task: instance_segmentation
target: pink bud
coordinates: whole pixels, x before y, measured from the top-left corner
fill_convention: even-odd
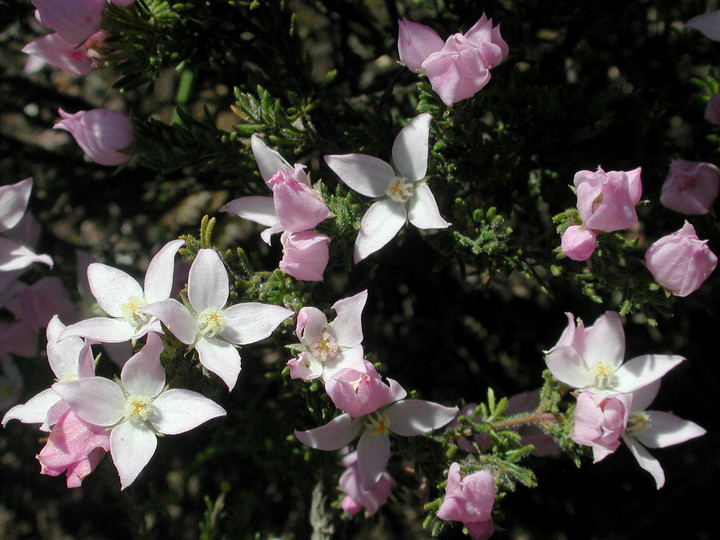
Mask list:
[[[61,35],[64,40],[72,44],[78,44],[83,42],[99,30],[105,5],[105,0],[32,0],[33,5],[37,8],[36,17],[40,23]]]
[[[348,413],[355,418],[369,414],[393,401],[393,394],[390,386],[383,381],[371,363],[366,362],[367,373],[350,368],[342,369],[331,379],[326,384],[326,391],[336,407]]]
[[[54,126],[55,129],[63,129],[69,132],[90,159],[99,164],[111,166],[117,165],[127,162],[131,156],[117,151],[127,148],[135,139],[131,121],[122,113],[106,109],[96,109],[69,114],[59,108],[59,113],[63,119]]]
[[[420,71],[423,62],[429,55],[442,49],[444,43],[441,37],[430,27],[410,21],[406,19],[398,20],[399,25],[398,48],[400,61],[406,65],[411,71]]]
[[[327,236],[310,231],[295,233],[283,233],[281,240],[283,247],[283,257],[279,264],[279,269],[298,280],[309,281],[322,281],[324,271],[329,260],[329,244],[331,239]]]
[[[646,265],[656,282],[676,296],[685,297],[699,288],[716,267],[718,259],[707,245],[707,240],[701,240],[697,237],[694,227],[686,220],[684,225],[679,231],[661,238],[650,246],[645,255]]]
[[[300,232],[309,230],[328,217],[329,211],[321,195],[308,186],[303,170],[295,171],[285,166],[272,176],[267,182],[273,193],[273,200],[275,211],[284,230],[290,232]]]
[[[620,446],[620,437],[625,431],[632,402],[632,394],[615,394],[611,395],[599,394],[588,391],[582,391],[578,397],[574,415],[574,429],[571,439],[578,444],[592,447],[595,464],[613,452]]]
[[[583,226],[574,225],[567,228],[563,234],[561,240],[561,248],[564,254],[571,259],[577,261],[585,261],[591,257],[596,247],[596,239],[597,233]]]
[[[460,521],[470,530],[474,538],[488,538],[492,533],[491,513],[495,500],[496,491],[494,477],[487,471],[480,471],[467,475],[463,475],[458,464],[452,463],[449,470],[444,500],[437,513],[438,518],[448,521]]]
[[[709,163],[686,161],[677,159],[672,161],[669,172],[663,185],[660,201],[666,208],[688,215],[698,215],[708,213],[712,204],[717,197],[720,187],[720,169],[714,165]]]
[[[640,180],[640,168],[628,172],[618,171],[605,172],[600,166],[596,172],[586,171],[580,171],[576,173],[573,182],[577,189],[577,208],[584,225],[589,229],[608,232],[629,228],[637,222],[638,218],[634,207],[639,201],[642,190]]]

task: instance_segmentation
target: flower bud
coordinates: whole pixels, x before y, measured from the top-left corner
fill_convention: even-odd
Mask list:
[[[592,447],[595,464],[616,450],[620,444],[619,440],[626,428],[632,402],[632,394],[615,394],[611,395],[599,394],[588,391],[582,391],[578,397],[574,415],[574,429],[571,439],[578,444]]]
[[[131,158],[128,154],[117,152],[126,148],[134,142],[135,138],[132,124],[128,117],[119,112],[105,109],[96,109],[69,114],[59,108],[59,113],[63,119],[54,126],[55,129],[63,129],[69,132],[89,158],[98,164],[112,166],[127,162]]]
[[[584,261],[590,258],[596,247],[596,239],[597,233],[583,226],[574,225],[567,228],[563,234],[561,240],[561,248],[564,254],[571,259],[577,261]]]
[[[324,271],[329,260],[329,243],[331,239],[327,236],[310,231],[295,233],[283,233],[281,239],[284,255],[279,264],[279,269],[298,280],[309,281],[322,281]]]
[[[585,227],[598,231],[610,232],[628,228],[635,224],[638,219],[634,206],[639,202],[642,190],[640,179],[640,168],[629,171],[611,171],[607,173],[599,166],[596,172],[586,171],[580,171],[576,173],[573,182],[577,189],[577,205],[578,211]]]
[[[666,208],[688,215],[698,215],[708,213],[712,204],[717,197],[720,187],[720,169],[712,164],[708,163],[688,161],[676,159],[672,161],[668,174],[662,188],[660,201]]]

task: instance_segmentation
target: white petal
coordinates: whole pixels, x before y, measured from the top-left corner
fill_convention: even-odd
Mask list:
[[[75,336],[79,336],[103,343],[118,343],[130,340],[136,332],[135,327],[124,320],[104,317],[94,317],[96,318],[87,319],[68,326],[60,335],[60,339],[62,340]]]
[[[226,411],[213,401],[198,393],[192,391],[180,389],[171,389],[161,394],[154,400],[153,405],[158,413],[152,419],[153,427],[162,434],[171,435],[186,432],[213,418],[226,415]]]
[[[302,443],[315,449],[329,451],[336,450],[348,444],[357,436],[363,425],[361,419],[353,419],[349,414],[345,413],[335,418],[326,424],[317,428],[305,431],[301,431],[295,430],[295,435]]]
[[[673,355],[643,355],[630,360],[615,371],[615,382],[614,387],[618,392],[625,393],[631,393],[659,379],[671,369],[686,359],[682,357]]]
[[[35,262],[43,263],[51,267],[53,266],[53,261],[48,255],[44,254],[39,255],[12,239],[0,237],[0,271],[7,272],[25,268]]]
[[[148,397],[155,397],[162,391],[166,380],[165,372],[160,361],[160,355],[164,347],[161,339],[156,333],[149,333],[145,346],[124,364],[121,374],[121,379],[124,387],[132,395]]]
[[[157,446],[157,440],[155,434],[147,428],[138,427],[131,422],[126,422],[112,429],[110,440],[110,451],[121,481],[121,489],[127,488],[137,477],[153,456]]]
[[[167,299],[162,301],[148,305],[141,309],[141,312],[157,317],[179,341],[188,345],[193,344],[197,335],[197,326],[196,319],[184,305],[174,299]]]
[[[279,219],[275,210],[273,197],[255,196],[249,196],[236,199],[220,207],[219,211],[232,213],[242,218],[258,223],[267,227],[271,227],[279,224]]]
[[[71,408],[76,415],[86,422],[100,426],[111,426],[117,423],[124,417],[126,400],[121,388],[113,381],[100,377],[89,377],[73,381],[56,383],[52,387]]]
[[[706,430],[693,422],[678,417],[672,414],[656,411],[646,411],[649,418],[649,427],[645,430],[640,432],[635,435],[636,439],[649,448],[662,448],[673,445],[678,444],[705,434]]]
[[[231,391],[235,385],[241,369],[241,359],[238,351],[231,343],[214,338],[208,339],[200,339],[195,346],[201,363],[205,368],[214,373],[228,386],[228,390]]]
[[[401,436],[414,436],[430,432],[451,422],[458,413],[458,407],[446,407],[436,403],[421,400],[411,399],[397,402],[386,409],[385,413],[389,421],[391,431]]]
[[[25,213],[32,188],[33,178],[27,178],[15,184],[0,187],[0,232],[2,232],[15,227],[22,218]]]
[[[439,229],[449,227],[450,223],[444,220],[441,216],[435,199],[429,187],[424,183],[415,185],[415,192],[408,205],[408,216],[411,223],[418,228],[423,229]]]
[[[395,171],[387,162],[375,157],[363,154],[349,154],[345,155],[326,155],[325,160],[328,165],[340,178],[347,186],[361,194],[370,197],[379,197],[385,195],[390,183],[396,176]]]
[[[284,167],[293,168],[277,151],[271,149],[254,133],[251,138],[251,147],[256,161],[262,177],[266,182],[280,170]]]
[[[654,400],[660,388],[661,380],[654,381],[655,382],[638,389],[632,392],[633,398],[631,407],[631,411],[644,411]]]
[[[332,360],[327,360],[323,370],[321,365],[321,373],[324,381],[329,381],[338,372],[342,369],[353,369],[362,373],[366,372],[366,365],[364,357],[364,351],[362,345],[358,345],[349,349],[339,351]],[[313,356],[308,353],[303,353],[308,355],[314,361],[316,361]]]
[[[377,482],[380,478],[386,467],[390,456],[390,443],[388,434],[380,435],[375,435],[366,430],[359,439],[357,451],[357,464],[363,489],[370,490]]]
[[[432,118],[430,114],[424,113],[416,117],[399,132],[394,142],[392,150],[392,156],[394,164],[403,177],[413,181],[421,180],[426,174],[428,157],[428,145],[429,129]]]
[[[125,314],[122,309],[123,304],[127,303],[130,297],[144,298],[144,294],[141,286],[136,280],[123,271],[100,263],[93,263],[88,266],[87,274],[90,288],[100,307],[111,317],[124,317]]]
[[[354,262],[357,263],[384,246],[396,235],[407,219],[407,214],[404,204],[396,202],[390,199],[384,199],[374,203],[367,211],[361,220],[360,227],[356,241],[354,253]]]
[[[623,435],[623,440],[641,467],[652,475],[655,480],[657,488],[658,489],[662,488],[665,482],[665,477],[664,472],[658,460],[651,455],[638,441],[631,437]]]
[[[185,244],[184,240],[175,240],[169,242],[159,250],[150,262],[145,276],[144,285],[144,291],[146,302],[151,303],[166,299],[170,296],[173,282],[175,258],[176,252]]]
[[[625,337],[620,318],[618,313],[613,311],[608,311],[598,318],[593,325],[585,330],[585,345],[584,356],[586,364],[589,367],[600,361],[608,363],[616,370],[623,362],[625,350]]]
[[[297,316],[296,335],[302,344],[309,346],[321,338],[327,324],[326,316],[318,309],[314,307],[302,307]]]
[[[78,376],[80,355],[86,345],[83,339],[79,337],[71,337],[57,342],[48,342],[47,347],[47,354],[49,363],[52,370],[58,380],[69,380],[69,376],[73,378]]]
[[[43,391],[30,398],[25,404],[18,404],[8,410],[2,419],[2,424],[4,428],[9,420],[16,419],[23,423],[32,423],[46,424],[49,409],[61,400],[60,396],[51,388]]]
[[[259,341],[271,335],[272,333],[282,321],[293,315],[293,311],[279,306],[254,302],[233,305],[224,311],[226,325],[220,334],[222,338],[232,343],[243,345]]]
[[[391,378],[387,378],[390,388],[392,401],[394,402],[402,400],[407,396],[407,392],[398,382]]]
[[[344,347],[353,347],[360,344],[363,339],[362,325],[361,316],[368,297],[368,291],[364,290],[354,296],[342,299],[336,302],[332,307],[337,312],[337,317],[328,326],[334,336],[337,343]]]
[[[546,354],[545,359],[548,368],[553,376],[560,381],[565,383],[574,388],[583,388],[587,386],[592,382],[585,363],[576,350],[569,346],[562,346],[554,348]]]
[[[54,315],[48,323],[46,329],[46,337],[49,344],[58,341],[60,333],[64,330],[66,326],[60,319],[58,315]]]
[[[193,262],[189,273],[188,286],[188,298],[193,308],[199,313],[208,308],[222,309],[227,301],[229,293],[229,284],[227,272],[218,254],[213,249],[201,249]]]

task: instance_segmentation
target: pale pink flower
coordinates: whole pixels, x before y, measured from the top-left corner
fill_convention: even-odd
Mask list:
[[[347,186],[365,196],[381,199],[373,203],[362,218],[354,252],[354,262],[357,263],[384,246],[394,237],[407,220],[420,229],[434,229],[445,228],[450,225],[440,215],[435,199],[426,182],[429,129],[432,118],[428,113],[424,113],[416,117],[401,130],[395,139],[392,150],[392,157],[395,167],[375,157],[363,154],[325,155],[325,161]]]
[[[458,463],[452,463],[449,469],[444,501],[436,513],[438,518],[447,521],[460,521],[467,527],[474,539],[487,539],[492,535],[493,529],[491,513],[494,505],[496,492],[494,477],[488,471],[482,470],[466,475],[462,473]]]
[[[720,94],[716,94],[709,100],[706,106],[704,114],[704,118],[709,122],[715,125],[720,125]]]
[[[57,32],[66,41],[73,44],[79,44],[83,42],[99,30],[105,5],[105,0],[30,0],[37,9],[35,15],[38,21],[45,26]]]
[[[364,416],[354,418],[348,413],[342,414],[321,427],[305,431],[295,431],[296,437],[305,444],[316,449],[328,451],[337,450],[347,445],[359,435],[360,438],[357,445],[358,467],[362,487],[367,490],[371,489],[380,479],[390,457],[390,432],[402,436],[417,436],[441,427],[452,421],[458,410],[457,407],[445,407],[436,403],[414,399],[404,400],[407,393],[399,384],[388,378],[391,390],[390,401]]]
[[[251,147],[262,177],[273,193],[272,197],[253,196],[236,199],[221,207],[220,211],[228,212],[268,227],[260,236],[269,245],[271,235],[277,232],[302,232],[313,228],[328,217],[330,213],[321,194],[312,187],[304,171],[305,165],[297,164],[293,167],[276,151],[269,148],[255,133],[251,138]]]
[[[715,41],[720,41],[720,10],[718,10],[696,16],[690,19],[685,25],[686,28],[694,29],[699,31],[708,38]]]
[[[17,281],[12,297],[3,302],[4,307],[25,324],[36,332],[45,327],[54,316],[65,318],[71,317],[75,311],[75,307],[70,298],[69,294],[58,277],[46,276],[30,285]]]
[[[628,228],[635,224],[638,220],[635,206],[639,203],[642,192],[642,188],[640,176],[642,168],[637,168],[631,171],[610,171],[606,173],[602,168],[598,167],[596,172],[584,170],[576,173],[573,182],[577,190],[577,209],[586,228],[598,231],[610,232]]]
[[[681,443],[705,434],[706,430],[691,421],[684,420],[670,413],[646,410],[657,394],[661,381],[656,382],[633,392],[633,401],[627,427],[622,437],[624,441],[642,468],[652,475],[656,483],[657,489],[663,487],[665,480],[664,472],[658,461],[650,455],[646,448],[662,448]]]
[[[144,279],[144,288],[132,277],[120,270],[100,263],[91,263],[86,270],[90,288],[98,304],[110,316],[90,318],[71,325],[63,332],[62,337],[81,336],[105,343],[118,343],[139,338],[149,332],[163,333],[158,319],[141,310],[145,305],[167,299],[171,291],[173,280],[174,259],[177,252],[184,243],[184,240],[173,240],[164,245],[150,262]]]
[[[571,315],[567,313],[569,322],[560,342],[546,353],[545,360],[550,371],[555,378],[574,388],[586,389],[598,394],[630,393],[657,380],[674,367],[685,359],[681,356],[669,355],[642,355],[623,363],[625,351],[625,337],[619,314],[613,311],[607,311],[589,328],[575,328]]]
[[[393,400],[393,388],[388,384],[384,383],[372,364],[366,361],[362,369],[345,368],[335,373],[326,383],[325,388],[328,395],[338,409],[348,413],[355,418],[367,415]]]
[[[91,41],[97,45],[97,39],[90,38],[85,44],[78,46],[64,40],[58,33],[44,36],[27,44],[21,51],[27,54],[34,56],[51,65],[76,75],[85,75],[97,67],[97,54],[87,45]],[[105,32],[97,32],[94,36],[105,36]]]
[[[156,449],[158,435],[173,435],[188,431],[211,419],[226,415],[226,411],[213,401],[195,392],[181,389],[167,389],[165,372],[160,361],[163,344],[160,336],[150,333],[147,338],[147,343],[141,350],[126,362],[118,382],[100,377],[81,378],[75,381],[55,383],[53,388],[80,419],[94,425],[110,428],[110,451],[121,480],[121,489],[128,487],[136,478],[152,457]]]
[[[569,258],[576,261],[585,261],[591,257],[596,247],[596,242],[597,232],[584,226],[572,225],[566,229],[561,238],[561,248],[563,253]]]
[[[699,240],[694,228],[689,222],[685,221],[684,226],[676,232],[661,238],[651,245],[646,252],[645,257],[646,266],[656,282],[676,296],[684,297],[697,290],[714,270],[718,262],[717,258],[707,245],[707,240]]]
[[[425,25],[413,22],[406,19],[402,19],[398,21],[399,26],[398,43],[398,50],[400,61],[412,71],[420,71],[423,63],[427,57],[443,48],[444,42],[435,30]]]
[[[59,108],[58,112],[63,119],[54,125],[54,129],[60,129],[68,131],[88,157],[94,162],[102,165],[113,166],[127,162],[132,157],[125,153],[120,152],[128,147],[135,141],[135,137],[132,123],[128,117],[121,112],[105,109],[95,109],[69,114]]]
[[[302,307],[297,316],[296,334],[300,341],[300,346],[294,346],[295,350],[301,351],[296,359],[288,361],[291,377],[309,380],[321,377],[326,381],[341,369],[353,368],[362,372],[365,368],[361,343],[363,339],[361,316],[369,294],[365,290],[353,296],[339,300],[331,307],[338,314],[330,324],[322,312],[314,307]]]
[[[220,377],[230,390],[234,388],[241,369],[241,359],[236,346],[253,343],[269,336],[281,322],[294,313],[290,310],[280,306],[251,302],[226,307],[229,294],[229,283],[226,269],[218,254],[213,249],[201,249],[192,264],[187,287],[189,307],[169,298],[149,304],[141,309],[140,313],[155,316],[183,343],[194,347],[203,366]]]
[[[362,481],[357,464],[357,452],[348,453],[341,461],[346,468],[339,480],[339,488],[345,495],[341,503],[343,510],[353,516],[365,507],[367,516],[373,516],[381,506],[385,504],[395,481],[387,471],[383,471],[378,481],[368,490],[363,488]]]
[[[110,448],[110,432],[104,426],[96,426],[85,422],[68,409],[59,419],[51,431],[46,444],[36,457],[41,465],[41,474],[57,476],[66,471],[66,484],[68,488],[80,487],[83,479],[91,473],[104,455]]]
[[[669,171],[662,187],[660,202],[667,208],[688,215],[694,215],[707,214],[718,195],[720,188],[720,169],[711,163],[697,162],[676,159],[671,162]]]
[[[281,235],[281,241],[283,248],[283,257],[279,264],[280,270],[298,280],[307,281],[322,281],[324,272],[329,260],[329,244],[331,240],[329,236],[309,231],[290,233],[286,231]]]
[[[592,447],[595,464],[616,450],[620,445],[620,437],[624,432],[628,419],[633,398],[632,394],[598,394],[585,390],[578,395],[577,402],[574,412],[574,428],[571,438],[576,444]]]

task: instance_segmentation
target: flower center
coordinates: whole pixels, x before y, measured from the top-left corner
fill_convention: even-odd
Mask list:
[[[138,328],[143,326],[148,323],[152,316],[140,312],[139,310],[144,307],[147,303],[144,298],[139,298],[134,296],[130,296],[125,303],[121,305],[121,310],[125,319],[131,324]]]
[[[365,429],[373,435],[377,436],[386,435],[388,434],[390,426],[390,421],[381,413],[375,412],[366,417],[365,425]]]
[[[223,311],[212,308],[207,308],[199,314],[197,319],[198,327],[198,333],[207,338],[212,338],[222,331],[226,324],[226,322]]]
[[[332,336],[326,331],[322,333],[322,337],[309,346],[309,350],[314,357],[322,363],[325,364],[328,360],[332,360],[339,350],[339,346]]]
[[[649,428],[650,422],[650,417],[644,412],[635,412],[630,415],[625,432],[627,435],[634,436],[644,431]]]
[[[125,406],[125,417],[129,420],[137,422],[144,422],[148,420],[152,409],[151,404],[151,399],[147,397],[130,395],[127,399]]]
[[[407,202],[414,194],[414,183],[407,180],[407,179],[400,177],[395,177],[390,183],[386,193],[393,201],[401,203]]]
[[[590,374],[594,383],[594,388],[603,389],[611,388],[613,380],[614,370],[608,362],[602,361],[597,361],[590,369]]]

